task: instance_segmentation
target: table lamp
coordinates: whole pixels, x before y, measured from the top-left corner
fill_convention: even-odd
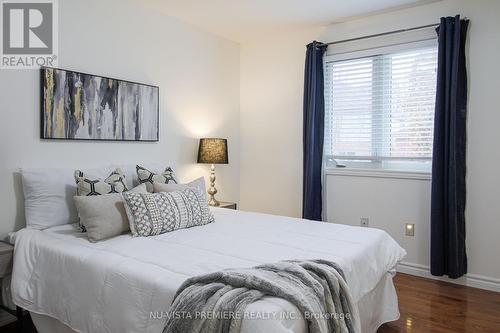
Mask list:
[[[228,160],[227,139],[217,138],[201,138],[199,144],[198,157],[196,162],[201,163],[211,164],[210,185],[209,190],[206,192],[210,195],[209,202],[208,202],[210,206],[218,206],[221,204],[215,198],[215,194],[217,193],[217,189],[215,187],[215,182],[216,178],[215,173],[215,164],[228,164]]]

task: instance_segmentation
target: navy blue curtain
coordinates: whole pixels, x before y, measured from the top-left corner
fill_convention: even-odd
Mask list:
[[[327,45],[315,41],[307,45],[305,65],[303,109],[303,197],[302,214],[303,218],[320,221],[322,218],[322,166],[324,131],[324,86],[323,63],[323,55],[326,49]]]
[[[438,276],[447,275],[452,278],[457,278],[467,273],[467,261],[465,241],[466,235],[465,221],[466,181],[466,134],[467,80],[465,48],[468,20],[461,20],[460,16],[441,18],[440,24],[437,29],[438,37],[438,54],[437,83],[432,170],[431,219],[431,274]]]

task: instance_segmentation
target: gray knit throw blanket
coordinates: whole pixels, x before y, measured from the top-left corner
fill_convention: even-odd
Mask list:
[[[283,298],[296,306],[302,314],[310,333],[361,333],[360,322],[357,307],[351,296],[342,271],[337,264],[323,260],[306,260],[302,261],[284,261],[272,264],[268,264],[246,269],[230,269],[191,278],[185,281],[177,291],[163,333],[239,333],[243,318],[269,318],[269,314],[252,314],[244,313],[247,305],[268,296]]]

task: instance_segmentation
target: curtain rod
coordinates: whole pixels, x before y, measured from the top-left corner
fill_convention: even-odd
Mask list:
[[[426,25],[410,28],[402,29],[394,31],[387,32],[369,35],[348,39],[337,41],[330,42],[326,43],[322,43],[325,45],[332,45],[347,42],[353,41],[370,38],[379,37],[383,36],[388,35],[405,32],[422,29],[426,28],[435,27],[439,26],[439,23],[435,23],[437,24],[432,24]]]

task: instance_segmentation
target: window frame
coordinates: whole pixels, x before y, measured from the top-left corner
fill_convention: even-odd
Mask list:
[[[324,170],[354,169],[362,172],[376,170],[400,173],[415,173],[430,174],[432,166],[432,157],[384,157],[380,158],[377,154],[373,156],[347,156],[326,154],[327,145],[325,145],[324,160]],[[429,36],[416,40],[402,40],[396,39],[397,42],[387,45],[363,48],[362,45],[356,48],[348,47],[345,49],[340,48],[339,52],[327,50],[326,54],[323,59],[323,68],[326,70],[328,63],[341,61],[361,59],[369,57],[382,56],[400,52],[410,51],[414,49],[433,47],[437,48],[437,36],[429,34]],[[325,73],[325,124],[328,120],[327,103],[329,97],[326,90],[328,87],[326,71]],[[382,128],[387,124],[380,119],[376,119],[372,126]],[[376,131],[371,134],[380,137],[380,131]],[[328,145],[334,145],[330,141]],[[378,102],[384,103],[384,100]]]

